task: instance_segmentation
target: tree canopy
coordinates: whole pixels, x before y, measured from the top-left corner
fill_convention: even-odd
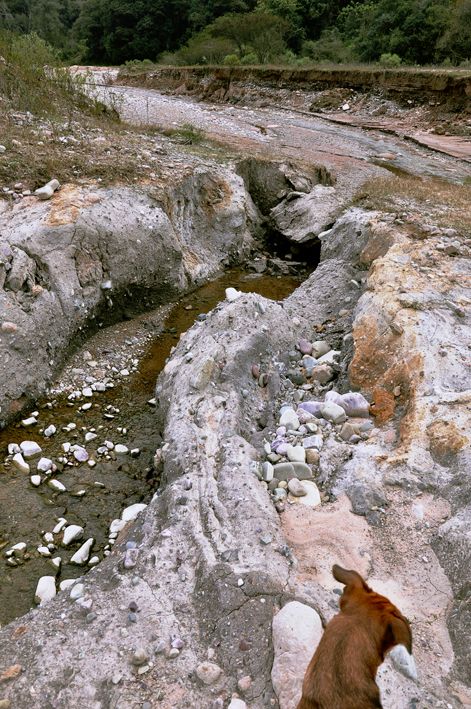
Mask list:
[[[63,57],[88,62],[119,64],[131,60],[156,60],[164,54],[177,62],[191,59],[200,63],[225,60],[229,63],[256,61],[302,62],[311,59],[318,61],[377,61],[384,55],[397,57],[395,61],[419,64],[441,62],[454,63],[471,62],[471,0],[133,0],[0,0],[0,28],[19,33],[34,32],[61,51]]]

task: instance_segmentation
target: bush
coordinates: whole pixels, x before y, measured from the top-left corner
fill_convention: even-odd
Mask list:
[[[3,59],[0,74],[0,95],[4,96],[14,109],[20,111],[28,111],[35,115],[60,116],[69,115],[78,110],[85,111],[90,114],[106,111],[104,106],[86,96],[82,88],[87,78],[83,76],[73,76],[69,70],[61,66],[57,53],[42,39],[37,34],[19,35],[0,31],[0,55]]]
[[[208,64],[219,64],[223,62],[225,56],[233,54],[235,49],[235,44],[230,40],[218,37],[210,37],[207,33],[203,32],[191,38],[186,46],[179,50],[176,54],[178,64],[183,65]]]
[[[247,54],[246,54],[241,58],[240,63],[244,65],[255,65],[258,63],[257,56],[255,53],[251,52]]]
[[[318,41],[305,41],[302,46],[301,55],[315,62],[321,62],[344,63],[350,62],[354,59],[352,51],[344,42],[338,30],[334,29],[324,31]]]
[[[379,60],[380,65],[387,68],[391,68],[401,66],[402,60],[400,56],[394,53],[382,53]]]
[[[223,60],[223,64],[231,66],[240,64],[240,60],[237,54],[230,54],[225,56]]]

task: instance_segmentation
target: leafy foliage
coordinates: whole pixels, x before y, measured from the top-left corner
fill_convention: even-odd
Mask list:
[[[163,55],[169,61],[205,63],[224,60],[225,56],[235,55],[242,64],[248,54],[255,56],[255,61],[261,63],[281,58],[285,61],[320,61],[341,62],[355,60],[380,63],[382,55],[397,55],[402,63],[429,63],[446,61],[456,64],[471,61],[471,0],[135,0],[131,3],[127,0],[0,0],[0,28],[23,34],[34,32],[58,49],[62,57],[74,61],[118,64],[134,60],[155,60]]]

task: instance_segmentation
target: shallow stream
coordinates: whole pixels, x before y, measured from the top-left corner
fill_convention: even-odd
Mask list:
[[[26,427],[19,422],[0,432],[0,626],[28,611],[34,604],[35,589],[39,578],[46,575],[56,576],[56,583],[81,576],[90,565],[71,565],[70,558],[87,538],[95,539],[90,556],[101,560],[104,554],[111,553],[109,526],[129,504],[148,501],[159,483],[153,468],[153,456],[161,438],[155,422],[155,409],[148,402],[153,398],[156,378],[181,333],[186,331],[198,317],[209,311],[225,297],[225,289],[230,286],[246,292],[252,291],[275,300],[282,300],[298,286],[301,279],[293,276],[271,276],[232,270],[175,303],[102,330],[92,337],[72,358],[45,398],[32,408],[31,413],[38,412],[36,424]],[[25,440],[36,441],[41,448],[41,456],[48,458],[58,467],[55,472],[41,475],[41,483],[35,488],[29,477],[35,474],[39,456],[28,460],[30,472],[21,472],[13,465],[7,444],[19,444]],[[65,548],[61,544],[62,533],[55,534],[49,548],[50,556],[42,556],[37,547],[47,554],[48,538],[43,535],[52,531],[61,518],[84,528],[83,537]],[[86,450],[89,461],[77,462],[72,451],[64,453],[63,444],[78,445]],[[129,452],[117,454],[113,447],[99,454],[105,443],[125,445]],[[58,480],[67,490],[58,493],[49,486],[50,479]],[[26,543],[26,549],[6,556],[12,546],[21,542]],[[57,430],[50,438],[45,437],[44,430],[52,424]],[[97,382],[106,384],[102,392],[93,390]],[[59,570],[54,567],[52,559],[61,558]],[[86,433],[97,435],[93,440],[85,441]],[[92,389],[92,396],[82,394],[86,389]]]

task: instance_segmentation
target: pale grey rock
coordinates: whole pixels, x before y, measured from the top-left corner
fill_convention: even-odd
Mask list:
[[[207,685],[211,685],[218,681],[222,673],[222,669],[216,664],[208,661],[204,661],[197,666],[195,671],[196,675],[200,681]]]
[[[48,438],[52,436],[56,433],[57,429],[55,425],[51,424],[44,430],[44,436]]]
[[[316,483],[310,480],[304,480],[302,484],[306,493],[305,496],[300,497],[296,498],[299,503],[307,506],[313,508],[321,505],[321,500],[319,491],[317,487]]]
[[[298,445],[294,446],[292,445],[288,445],[287,452],[287,457],[290,462],[295,462],[304,463],[306,459],[306,456],[304,447]]]
[[[342,407],[332,402],[328,401],[321,409],[321,414],[326,420],[331,421],[335,424],[343,423],[346,419],[346,413]]]
[[[274,654],[274,659],[271,675],[273,686],[279,702],[280,709],[295,709],[301,697],[301,689],[304,675],[310,660],[322,636],[322,625],[321,620],[317,612],[308,606],[297,601],[293,601],[285,605],[273,618],[272,631]]]
[[[51,471],[53,467],[53,463],[52,460],[46,457],[41,457],[37,464],[37,469],[39,472],[43,472],[45,473]]]
[[[288,489],[290,493],[296,497],[302,497],[307,495],[307,492],[305,488],[303,483],[296,478],[294,478],[288,481]]]
[[[65,485],[61,482],[55,479],[49,479],[47,483],[50,488],[57,492],[65,492],[67,489]]]
[[[31,484],[35,487],[38,487],[41,483],[41,476],[39,475],[32,475],[31,477],[30,475],[30,480]]]
[[[41,200],[49,200],[53,196],[54,192],[60,188],[60,184],[57,179],[53,179],[42,187],[35,190],[34,195],[38,197]]]
[[[291,408],[287,407],[280,416],[279,423],[280,426],[286,426],[287,429],[291,429],[296,430],[299,428],[300,424],[299,419],[295,411]]]

